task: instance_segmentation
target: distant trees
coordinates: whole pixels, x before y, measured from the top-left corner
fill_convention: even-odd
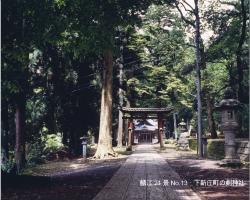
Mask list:
[[[233,5],[229,7],[224,8],[220,2],[207,3],[201,1],[199,6],[200,10],[197,17],[197,1],[189,3],[185,1],[174,1],[174,7],[170,7],[166,5],[155,5],[150,7],[143,18],[142,25],[130,42],[130,48],[137,52],[141,60],[138,69],[142,68],[126,83],[136,85],[135,89],[142,101],[138,100],[137,103],[145,106],[154,104],[157,100],[161,99],[162,105],[173,104],[178,107],[190,106],[194,100],[193,115],[197,110],[203,111],[203,118],[207,118],[203,121],[204,131],[209,132],[212,138],[217,138],[217,118],[214,114],[214,104],[220,100],[226,87],[231,84],[237,94],[237,84],[236,52],[239,34],[233,32],[234,28],[241,27],[240,17],[240,4]],[[196,86],[193,83],[199,83],[200,102],[202,102],[198,109],[198,105],[197,95],[194,95]],[[200,68],[196,73],[196,82],[194,72],[195,66]],[[160,84],[162,89],[158,93],[157,84]],[[246,85],[243,93],[248,94]],[[242,53],[241,59],[247,63]],[[199,16],[201,18],[200,22],[196,21]],[[191,32],[197,33],[198,27],[198,35],[191,34]],[[246,39],[243,47],[247,47]],[[242,102],[248,100],[246,96]],[[201,114],[199,123],[201,128]],[[245,48],[242,52],[248,53]],[[245,121],[247,115],[243,114]],[[168,63],[166,59],[172,59]],[[197,74],[200,81],[197,82]],[[195,25],[199,23],[200,28]],[[173,50],[168,51],[171,46]],[[237,35],[233,39],[233,35]],[[246,124],[246,120],[242,125]],[[248,69],[242,68],[246,71]]]

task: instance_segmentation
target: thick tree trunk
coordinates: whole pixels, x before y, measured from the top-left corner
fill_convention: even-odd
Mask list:
[[[208,95],[206,99],[207,103],[206,101],[207,107],[208,123],[209,130],[211,134],[211,138],[217,138],[217,134],[215,126],[215,123],[213,115],[213,103],[209,96]]]
[[[244,0],[241,0],[241,15],[242,22],[241,33],[237,49],[236,54],[237,69],[238,75],[238,99],[240,102],[244,102],[244,98],[243,83],[243,70],[242,53],[242,47],[245,41],[246,33],[246,19],[247,21],[246,11],[244,3]],[[247,99],[246,101],[248,101]]]
[[[82,137],[84,134],[86,137],[88,130],[88,126],[90,125],[92,116],[90,114],[88,118],[84,117],[87,113],[91,113],[90,105],[89,105],[92,99],[91,98],[92,93],[91,92],[92,88],[87,87],[90,85],[90,76],[92,72],[91,68],[89,67],[91,63],[90,59],[87,57],[85,57],[81,62],[80,64],[78,76],[78,86],[80,89],[79,95],[77,95],[78,100],[79,104],[79,108],[76,114],[78,115],[76,121],[77,119],[77,126],[82,133]],[[83,120],[84,118],[84,122]]]
[[[46,126],[48,129],[48,133],[51,134],[55,134],[56,132],[56,119],[55,115],[56,111],[56,107],[58,102],[56,102],[57,96],[56,91],[58,94],[59,88],[58,86],[62,87],[59,82],[59,78],[61,73],[62,73],[59,68],[60,63],[59,58],[59,56],[57,50],[54,46],[48,44],[47,51],[45,55],[45,60],[51,68],[51,74],[48,75],[47,80],[48,78],[47,87],[47,111],[48,109],[46,116]]]
[[[24,139],[25,125],[25,101],[23,97],[21,97],[17,99],[16,110],[15,122],[16,126],[16,141],[15,150],[15,158],[17,173],[20,173],[25,163],[25,143]]]
[[[194,0],[195,4],[195,11],[194,9],[195,15],[195,42],[196,52],[195,50],[196,58],[196,81],[197,99],[197,110],[198,128],[198,151],[199,157],[202,157],[202,146],[201,142],[202,134],[202,112],[201,93],[201,75],[200,71],[201,63],[201,44],[200,25],[200,21],[198,4],[198,0]]]
[[[2,131],[3,129],[2,134],[2,146],[4,150],[4,156],[3,154],[4,158],[4,159],[8,159],[9,157],[9,143],[8,145],[9,141],[9,117],[8,108],[8,104],[7,100],[2,100]]]
[[[123,74],[123,63],[122,65],[123,60],[121,57],[121,63],[119,65],[119,93],[118,91],[119,97],[119,103],[120,109],[122,108],[123,104],[123,92],[122,88]],[[119,110],[118,126],[117,139],[117,145],[118,147],[122,147],[122,143],[123,127],[123,114],[121,110]]]
[[[100,121],[99,132],[99,137],[97,150],[94,157],[99,158],[103,158],[109,155],[115,155],[115,153],[112,147],[112,116],[112,87],[113,65],[113,60],[112,51],[107,49],[104,53],[104,58],[103,75],[102,84],[101,105]]]
[[[236,59],[237,71],[238,75],[237,77],[238,93],[237,91],[238,100],[242,103],[248,103],[248,100],[247,95],[244,94],[244,87],[243,83],[244,75],[243,67],[242,54],[242,47],[245,41],[246,35],[246,22],[247,18],[245,5],[244,4],[244,0],[240,0],[241,4],[241,16],[242,24],[240,37],[238,45],[236,52]],[[239,138],[242,133],[242,117],[241,113],[238,117],[239,127],[238,131],[239,131],[238,135],[237,135]]]

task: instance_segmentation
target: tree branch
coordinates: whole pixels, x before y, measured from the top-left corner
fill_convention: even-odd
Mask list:
[[[177,2],[175,1],[174,3],[177,9],[180,14],[183,21],[185,21],[185,22],[193,27],[195,27],[195,23],[189,20],[184,16],[179,7]]]
[[[226,1],[223,1],[219,0],[219,3],[229,5],[236,7],[237,5],[237,3],[230,2]]]
[[[188,10],[183,3],[180,2],[180,3],[183,7],[185,10],[186,11],[192,14],[193,14],[193,10]]]
[[[184,0],[183,1],[184,3],[189,6],[189,9],[190,7],[193,12],[194,12],[194,8],[188,3]]]

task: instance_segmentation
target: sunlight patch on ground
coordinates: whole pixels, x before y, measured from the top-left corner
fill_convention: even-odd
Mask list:
[[[52,176],[63,173],[66,173],[71,170],[75,171],[82,170],[93,164],[97,164],[108,163],[111,161],[113,162],[120,161],[126,159],[129,155],[133,153],[133,151],[126,151],[126,147],[119,148],[115,147],[114,146],[114,150],[118,155],[115,157],[111,156],[101,159],[96,159],[92,157],[86,158],[88,159],[80,158],[79,158],[67,161],[48,161],[44,164],[28,167],[24,170],[22,174],[24,175],[41,176]],[[134,150],[137,147],[133,147]]]

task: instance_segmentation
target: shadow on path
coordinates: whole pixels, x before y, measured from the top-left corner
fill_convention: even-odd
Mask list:
[[[202,159],[198,159],[195,155],[190,155],[189,153],[181,152],[177,152],[171,149],[167,149],[164,153],[161,153],[172,168],[179,174],[182,179],[186,179],[193,190],[199,193],[202,198],[210,200],[249,200],[249,169],[239,168],[240,169],[232,168],[227,168],[218,166],[218,161],[214,160]],[[226,181],[231,181],[233,180],[238,180],[245,185],[244,186],[240,185],[232,184],[232,182],[228,183],[235,186],[230,186],[226,185]],[[207,186],[207,180],[217,180],[220,182],[215,185],[210,185],[211,181]],[[202,186],[194,180],[205,180],[206,184]],[[225,185],[222,184],[225,183]]]
[[[106,161],[104,165],[103,163],[96,164],[80,171],[74,172],[64,173],[63,175],[59,175],[51,177],[42,176],[12,175],[2,175],[2,199],[5,200],[47,200],[91,200],[104,186],[118,169],[125,160],[126,159]]]

